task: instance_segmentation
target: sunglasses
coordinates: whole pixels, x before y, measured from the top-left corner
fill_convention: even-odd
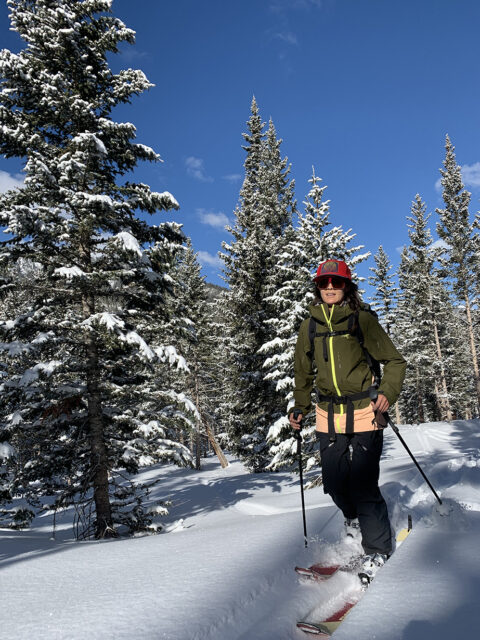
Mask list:
[[[344,289],[346,283],[344,279],[340,277],[336,276],[324,276],[317,279],[316,284],[319,289],[327,289],[330,282],[333,289]]]

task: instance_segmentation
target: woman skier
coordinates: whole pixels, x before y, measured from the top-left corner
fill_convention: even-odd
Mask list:
[[[350,269],[344,261],[332,259],[320,264],[314,279],[316,296],[310,308],[311,318],[304,320],[300,328],[295,351],[295,405],[289,411],[290,424],[295,429],[301,428],[301,420],[311,409],[311,395],[314,382],[317,396],[316,413],[316,434],[320,447],[324,492],[329,494],[344,515],[346,534],[354,537],[360,529],[364,554],[359,574],[363,582],[370,582],[392,552],[391,530],[386,503],[378,487],[380,458],[383,445],[383,432],[386,422],[382,415],[395,403],[400,393],[407,364],[378,322],[376,316],[360,299],[357,285],[352,282]],[[379,362],[384,365],[381,380]],[[317,370],[315,378],[314,362]]]

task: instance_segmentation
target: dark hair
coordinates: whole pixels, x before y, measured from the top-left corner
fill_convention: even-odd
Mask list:
[[[346,285],[344,291],[344,297],[343,302],[348,305],[354,311],[359,311],[362,307],[362,301],[360,296],[358,292],[358,286],[356,283],[347,280]],[[318,305],[323,303],[320,292],[315,282],[314,284],[314,299],[312,303],[314,305]]]

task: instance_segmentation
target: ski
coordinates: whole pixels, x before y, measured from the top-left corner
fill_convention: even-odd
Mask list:
[[[320,581],[327,579],[336,573],[340,569],[340,565],[335,565],[327,566],[319,564],[315,564],[308,567],[302,567],[296,566],[295,571],[298,575],[304,578]]]
[[[354,606],[357,602],[347,602],[337,611],[332,615],[323,621],[316,623],[304,621],[297,622],[297,627],[308,634],[315,635],[321,638],[326,638],[330,637],[340,624],[348,613]]]
[[[295,566],[295,572],[304,579],[320,582],[326,580],[334,575],[339,571],[344,570],[348,571],[352,569],[356,566],[358,559],[356,559],[346,564],[333,564],[331,565],[315,564],[308,567],[303,567]]]
[[[308,634],[315,635],[320,638],[326,638],[330,637],[340,624],[351,609],[355,606],[356,602],[347,601],[332,615],[324,620],[311,622],[307,620],[297,622],[297,628]],[[349,568],[339,565],[328,566],[314,565],[305,569],[296,567],[296,569],[307,572],[306,576],[318,581],[327,579],[336,573],[341,570],[347,570],[354,571],[356,567],[351,566],[353,562],[349,562]],[[400,530],[396,537],[396,548],[398,548],[411,532],[412,528],[412,522],[410,514],[408,517],[408,527]],[[364,591],[368,587],[368,583],[363,583],[359,575]],[[326,574],[321,572],[326,570]],[[306,575],[301,573],[297,571],[301,575]]]

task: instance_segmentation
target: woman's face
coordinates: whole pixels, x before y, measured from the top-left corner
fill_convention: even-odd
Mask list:
[[[338,305],[343,301],[345,293],[345,288],[341,289],[335,288],[331,285],[333,284],[329,280],[327,288],[319,288],[320,293],[322,301],[326,303],[330,307],[333,305]]]

